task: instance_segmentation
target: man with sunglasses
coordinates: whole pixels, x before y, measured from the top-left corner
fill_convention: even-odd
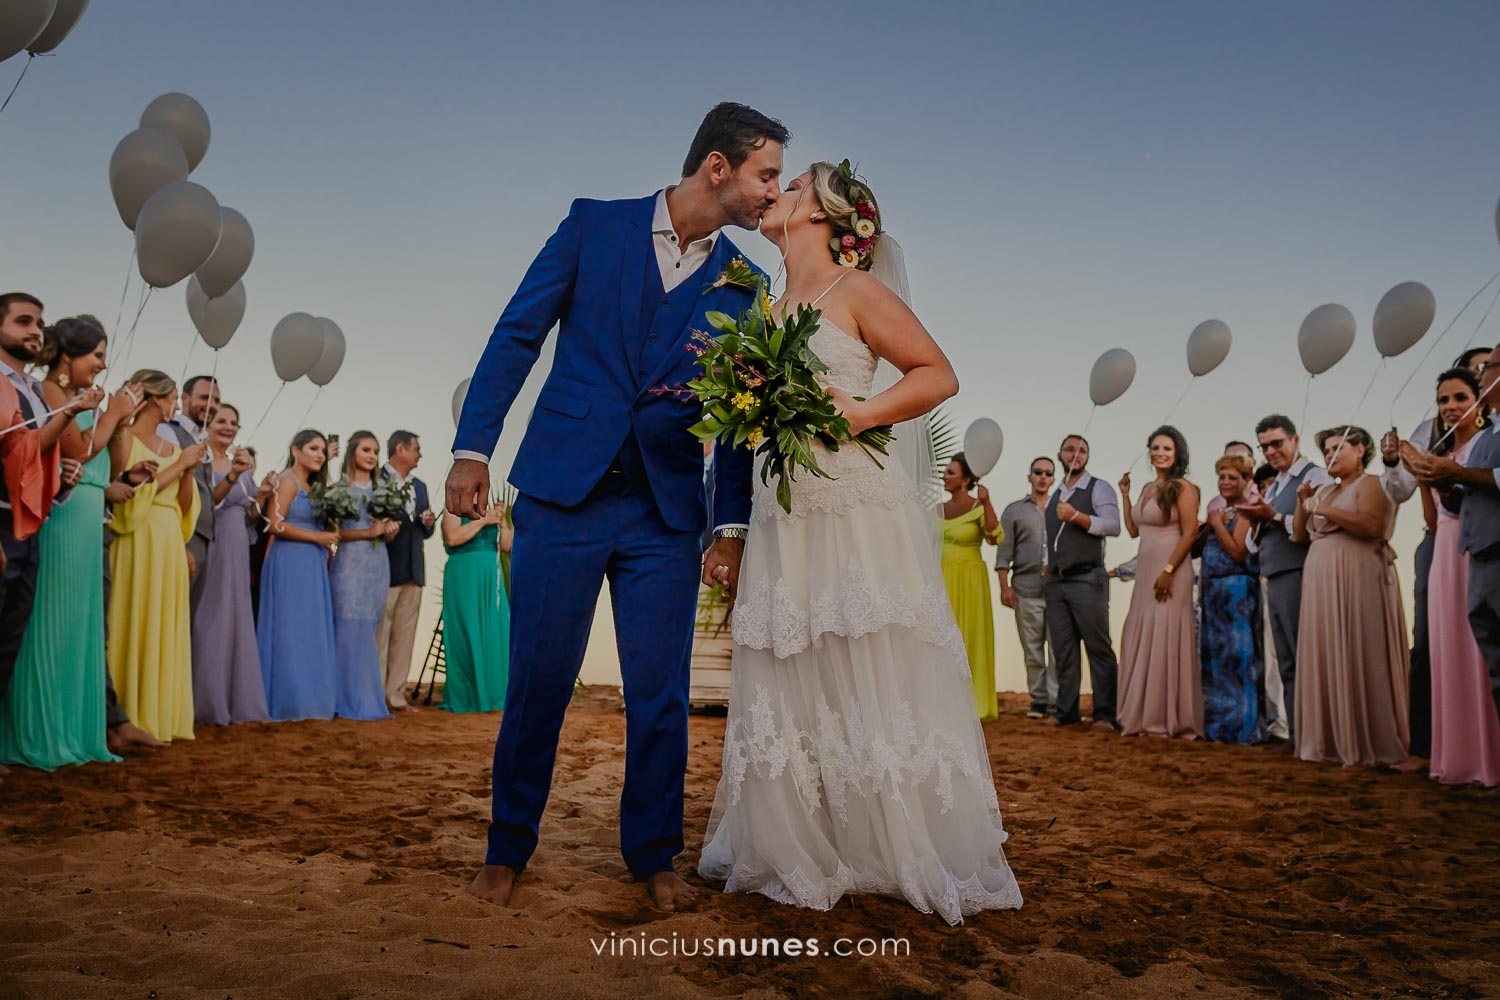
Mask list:
[[[1256,426],[1257,441],[1266,460],[1278,473],[1263,500],[1237,506],[1242,514],[1258,524],[1250,540],[1259,555],[1261,574],[1266,579],[1277,665],[1281,679],[1289,739],[1278,748],[1278,752],[1295,753],[1295,687],[1296,653],[1302,595],[1302,571],[1309,545],[1292,540],[1292,523],[1298,502],[1297,493],[1304,481],[1317,488],[1331,481],[1326,471],[1302,457],[1296,427],[1288,417],[1276,413],[1261,420]]]
[[[1000,518],[1003,536],[997,552],[995,567],[999,580],[1002,605],[1013,610],[1026,666],[1030,699],[1027,718],[1042,719],[1051,713],[1056,703],[1058,686],[1056,668],[1046,641],[1046,602],[1043,594],[1046,545],[1045,509],[1055,477],[1055,465],[1052,459],[1042,456],[1031,461],[1028,477],[1029,493],[1005,507]]]

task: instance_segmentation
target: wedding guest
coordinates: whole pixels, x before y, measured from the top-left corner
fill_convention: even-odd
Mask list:
[[[205,440],[208,423],[219,405],[219,388],[215,378],[200,375],[189,378],[183,386],[181,408],[178,414],[161,429],[164,436],[184,448]],[[195,620],[207,577],[206,567],[215,526],[215,511],[211,494],[215,486],[212,468],[205,464],[193,470],[193,477],[200,497],[199,518],[188,544],[189,564],[192,573],[191,602]]]
[[[142,388],[144,403],[125,434],[117,435],[110,445],[112,471],[120,472],[144,462],[157,462],[159,472],[135,490],[130,499],[112,505],[109,526],[115,537],[111,547],[111,594],[108,615],[107,661],[116,691],[129,718],[159,740],[192,739],[194,718],[188,557],[185,544],[198,520],[200,500],[193,475],[207,447],[201,443],[180,448],[160,433],[176,409],[178,397],[175,381],[158,370],[142,369],[128,379]]]
[[[260,576],[270,539],[270,532],[265,530],[267,514],[274,496],[279,474],[274,468],[262,478],[254,497],[254,510],[257,529],[251,542],[249,563],[252,615],[258,625],[259,618]],[[246,448],[252,459],[256,459],[256,449],[252,446]]]
[[[1461,463],[1446,455],[1422,455],[1407,443],[1402,444],[1402,459],[1422,481],[1437,484],[1446,491],[1445,505],[1458,504],[1460,512],[1458,546],[1461,553],[1468,555],[1467,618],[1486,665],[1493,705],[1500,714],[1500,438],[1494,418],[1486,417],[1486,427],[1471,440],[1466,460]],[[1500,352],[1500,345],[1485,363],[1480,378],[1481,401],[1493,412],[1500,409],[1500,361],[1494,360]]]
[[[169,745],[131,723],[115,692],[113,680],[105,666],[105,715],[107,730],[106,744],[112,753],[123,754],[135,746],[162,748]],[[110,483],[104,497],[108,510],[116,504],[132,498],[135,489],[156,476],[160,466],[154,461],[148,461],[123,472]],[[108,645],[108,612],[112,593],[110,568],[113,533],[104,522],[99,526],[103,540],[101,548],[102,603],[105,610],[103,635],[106,649]],[[132,389],[144,405],[144,395],[138,385]],[[124,433],[123,428],[115,433]]]
[[[1265,731],[1265,741],[1278,745],[1286,742],[1290,732],[1278,663],[1270,608],[1269,581],[1261,574],[1259,581],[1260,604],[1262,621],[1259,642],[1262,658],[1262,713]],[[1255,468],[1254,483],[1257,496],[1263,497],[1270,491],[1278,474],[1277,470],[1267,462]],[[1247,536],[1247,542],[1258,566],[1259,558],[1255,548],[1255,528],[1253,520]]]
[[[1252,447],[1247,443],[1235,440],[1225,444],[1222,455],[1228,456],[1239,455],[1245,457],[1254,468],[1255,453]],[[1258,487],[1253,481],[1247,480],[1245,484],[1245,502],[1252,503],[1259,501],[1261,497]],[[1206,513],[1211,513],[1224,507],[1227,502],[1223,494],[1217,494],[1208,501]]]
[[[1017,632],[1021,643],[1027,674],[1030,703],[1027,718],[1042,719],[1053,713],[1058,689],[1056,666],[1046,639],[1046,606],[1043,588],[1045,568],[1046,534],[1045,511],[1050,490],[1055,480],[1055,463],[1050,457],[1040,456],[1029,464],[1027,495],[1007,505],[1000,515],[1001,534],[995,564],[999,582],[1001,603],[1014,611]]]
[[[196,576],[202,583],[201,597],[194,613],[193,644],[193,686],[196,724],[222,725],[270,720],[251,604],[249,550],[254,531],[254,460],[246,449],[233,446],[241,426],[238,408],[226,403],[218,406],[209,418],[207,437],[211,462],[200,467],[209,470],[213,484],[210,501],[214,513],[206,564]]]
[[[82,412],[62,432],[59,443],[62,456],[83,463],[81,477],[65,504],[58,505],[40,529],[36,595],[8,694],[0,702],[0,761],[50,770],[63,765],[117,760],[107,747],[105,716],[106,678],[102,573],[79,572],[79,567],[98,567],[99,538],[110,479],[108,449],[109,438],[134,413],[139,387],[128,386],[116,393],[102,416],[93,410]],[[105,367],[106,337],[96,318],[86,316],[66,319],[47,327],[37,364],[47,370],[38,393],[46,410],[57,409],[92,387]],[[120,483],[112,499],[129,488]]]
[[[1408,755],[1408,647],[1392,553],[1386,539],[1395,509],[1377,479],[1363,473],[1374,455],[1374,444],[1365,430],[1351,426],[1322,431],[1316,438],[1334,481],[1317,488],[1308,478],[1297,487],[1298,503],[1293,516],[1293,541],[1311,544],[1306,557],[1296,660],[1299,672],[1293,731],[1297,753],[1303,760],[1361,764],[1400,764]]]
[[[390,582],[377,636],[387,704],[394,711],[417,711],[406,701],[405,690],[409,677],[425,572],[423,545],[435,532],[436,515],[430,508],[426,483],[412,475],[421,457],[420,439],[411,432],[399,429],[387,439],[387,462],[382,471],[403,488],[410,487],[410,495],[402,515],[397,518],[398,533],[386,544],[390,565]]]
[[[482,712],[504,710],[507,690],[510,634],[510,606],[497,554],[510,551],[514,532],[505,525],[506,507],[497,501],[482,520],[469,520],[444,511],[440,530],[447,555],[442,594],[443,641],[446,654],[446,677],[440,708],[452,712]]]
[[[979,716],[982,721],[998,720],[998,706],[994,670],[994,623],[988,575],[981,556],[981,541],[997,542],[1000,525],[986,489],[980,483],[960,451],[948,463],[943,475],[943,486],[950,496],[942,507],[943,525],[943,544],[941,565],[947,592],[967,653]]]
[[[1423,537],[1414,554],[1413,622],[1409,681],[1410,757],[1406,766],[1419,771],[1428,765],[1432,747],[1432,683],[1428,619],[1429,579],[1433,560],[1437,511],[1431,495],[1424,492],[1421,496],[1424,516]],[[1380,481],[1394,504],[1401,505],[1417,493],[1418,481],[1400,460],[1400,435],[1394,427],[1381,438],[1381,455],[1384,468]],[[1437,436],[1433,432],[1434,418],[1428,417],[1418,424],[1407,439],[1418,452],[1426,453]],[[1490,354],[1488,347],[1466,349],[1454,362],[1453,368],[1470,370],[1477,376]]]
[[[329,577],[330,552],[338,546],[338,532],[329,530],[311,506],[311,489],[327,485],[327,441],[321,433],[307,428],[293,438],[286,463],[265,513],[272,538],[262,570],[257,640],[269,712],[273,720],[330,719],[335,715],[338,688],[335,628]]]
[[[1113,487],[1087,473],[1089,444],[1081,435],[1071,434],[1062,441],[1058,457],[1065,479],[1052,494],[1045,512],[1047,538],[1045,596],[1048,638],[1057,663],[1058,691],[1054,713],[1044,724],[1059,725],[1080,722],[1079,695],[1081,680],[1080,644],[1087,649],[1093,695],[1093,727],[1113,730],[1116,725],[1115,696],[1118,665],[1109,637],[1108,579],[1104,563],[1104,538],[1120,534],[1120,507]]]
[[[1262,626],[1261,583],[1257,561],[1248,544],[1249,521],[1235,509],[1247,501],[1254,465],[1244,454],[1226,454],[1215,464],[1219,495],[1226,503],[1207,512],[1208,531],[1204,537],[1199,587],[1201,610],[1201,651],[1205,736],[1212,740],[1249,745],[1262,741],[1265,730],[1260,705],[1262,698]]]
[[[1131,505],[1129,472],[1120,481],[1126,531],[1140,539],[1137,570],[1140,582],[1134,589],[1121,640],[1119,682],[1119,721],[1123,734],[1198,739],[1204,731],[1200,664],[1194,631],[1192,566],[1177,574],[1189,557],[1198,526],[1199,490],[1186,479],[1189,457],[1186,441],[1175,427],[1162,426],[1148,437],[1149,457],[1156,479],[1142,490],[1138,503]]]
[[[1256,426],[1257,440],[1267,463],[1277,470],[1277,477],[1261,502],[1247,502],[1237,509],[1257,525],[1251,537],[1267,587],[1275,653],[1288,729],[1288,741],[1279,752],[1296,752],[1291,740],[1295,733],[1297,655],[1303,584],[1302,568],[1307,556],[1308,543],[1293,538],[1292,525],[1297,508],[1297,489],[1305,482],[1315,488],[1329,483],[1328,472],[1306,460],[1300,453],[1300,439],[1292,420],[1278,413],[1262,419]]]
[[[389,587],[390,561],[384,546],[395,536],[399,526],[394,520],[373,518],[371,511],[379,462],[379,441],[373,433],[363,429],[350,436],[340,483],[358,499],[358,516],[341,521],[338,546],[329,580],[332,592],[338,683],[335,713],[341,717],[365,720],[389,718],[376,636]],[[453,655],[450,648],[448,659],[450,674]]]

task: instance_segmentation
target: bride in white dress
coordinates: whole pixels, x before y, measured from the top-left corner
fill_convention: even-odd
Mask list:
[[[818,462],[833,480],[802,473],[792,485],[790,514],[756,475],[750,529],[734,590],[734,650],[723,765],[699,866],[701,876],[725,883],[725,891],[755,891],[782,902],[828,910],[846,893],[890,894],[953,924],[982,909],[1018,908],[1023,900],[1003,853],[1004,831],[962,641],[947,598],[924,492],[894,455],[880,467],[856,446],[831,453],[816,445]],[[823,313],[811,346],[830,370],[821,378],[856,432],[892,423],[908,447],[922,417],[959,388],[951,364],[897,292],[867,271],[883,251],[900,252],[857,219],[879,224],[870,189],[829,163],[818,163],[792,182],[764,218],[760,231],[784,253],[788,280],[777,314],[813,302]],[[873,391],[882,359],[902,374],[889,389]],[[875,269],[900,276],[901,267]]]

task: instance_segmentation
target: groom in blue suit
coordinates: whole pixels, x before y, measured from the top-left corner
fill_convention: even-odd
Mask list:
[[[553,366],[541,390],[509,479],[520,495],[513,508],[512,617],[509,685],[493,763],[493,802],[486,863],[468,891],[503,906],[534,850],[554,768],[559,733],[584,654],[601,583],[610,584],[626,710],[626,771],[621,803],[621,849],[627,866],[662,910],[691,909],[694,893],[673,871],[673,858],[683,849],[683,789],[686,764],[689,668],[706,514],[701,444],[687,431],[700,418],[697,402],[654,391],[695,377],[690,333],[708,329],[707,310],[736,314],[751,305],[751,292],[732,286],[708,289],[739,250],[718,230],[729,224],[753,230],[778,195],[786,128],[744,105],[725,103],[707,113],[689,150],[680,184],[646,198],[616,201],[578,200],[532,264],[500,318],[474,373],[460,419],[447,486],[447,509],[477,519],[489,494],[488,462],[514,401],[555,324],[559,331]],[[749,518],[752,458],[746,449],[722,449],[715,466],[716,538],[703,560],[701,580],[718,579],[733,593]]]

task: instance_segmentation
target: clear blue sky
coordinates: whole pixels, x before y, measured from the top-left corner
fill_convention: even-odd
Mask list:
[[[51,318],[89,310],[113,321],[131,243],[111,204],[105,172],[110,151],[156,94],[179,89],[201,100],[213,122],[212,146],[193,178],[249,218],[257,234],[246,321],[220,361],[224,394],[254,420],[276,387],[266,344],[276,319],[295,309],[335,318],[349,337],[349,359],[309,421],[326,430],[411,428],[424,436],[428,482],[441,483],[452,432],[449,402],[532,255],[576,196],[642,196],[673,180],[699,117],[716,100],[740,99],[784,120],[794,133],[788,172],[814,158],[858,160],[907,254],[917,310],[957,364],[964,388],[951,409],[960,422],[992,415],[1008,433],[1005,458],[987,481],[1000,500],[1020,494],[1026,461],[1087,419],[1087,369],[1104,348],[1129,347],[1141,366],[1134,389],[1093,421],[1094,470],[1114,481],[1188,381],[1182,346],[1196,322],[1216,316],[1231,325],[1236,343],[1227,364],[1193,388],[1177,418],[1194,450],[1193,477],[1209,490],[1217,448],[1271,409],[1299,414],[1304,390],[1293,346],[1300,318],[1322,302],[1344,302],[1361,324],[1356,350],[1315,386],[1310,430],[1347,418],[1377,363],[1368,328],[1376,300],[1395,282],[1420,279],[1436,291],[1440,326],[1500,264],[1492,216],[1500,186],[1500,135],[1492,125],[1500,89],[1500,5],[1476,2],[940,4],[539,4],[155,0],[147,4],[95,3],[54,57],[36,62],[0,123],[0,285],[39,293]],[[180,285],[152,297],[133,359],[179,373],[191,335]],[[1446,341],[1395,412],[1403,431],[1424,414],[1431,375],[1471,337],[1475,312]],[[264,458],[284,446],[314,391],[305,382],[289,388],[256,441]],[[1385,399],[1416,364],[1415,354],[1392,365],[1359,417],[1375,433],[1388,421]],[[537,382],[502,439],[496,468],[509,465]],[[731,233],[756,260],[774,270],[774,250],[753,233]],[[5,90],[22,67],[19,57],[0,65]],[[1500,309],[1477,339],[1500,341]],[[1404,511],[1403,540],[1419,518]]]

